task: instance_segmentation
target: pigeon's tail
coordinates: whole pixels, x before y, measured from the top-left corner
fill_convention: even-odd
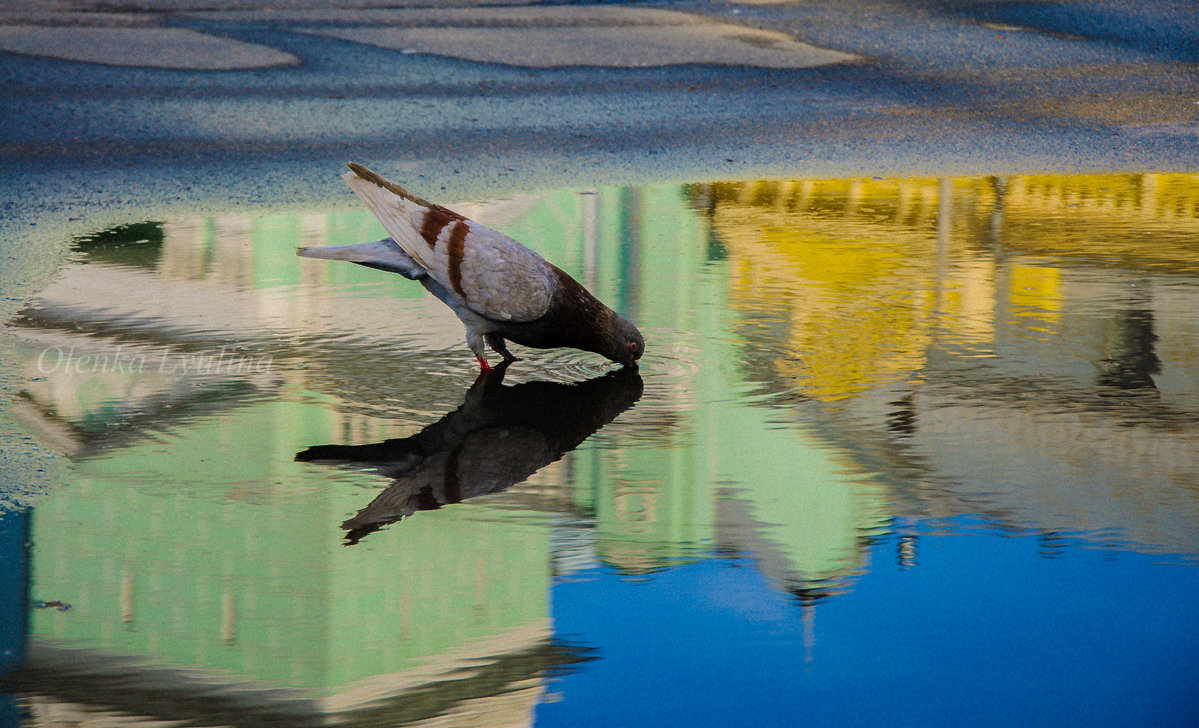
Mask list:
[[[372,183],[420,206],[429,208],[440,209],[440,206],[426,200],[410,192],[401,186],[384,178],[376,173],[360,164],[349,161],[348,166],[353,174],[347,174],[347,183],[350,176]]]
[[[410,193],[402,187],[383,178],[358,164],[350,163],[350,170],[343,176],[346,182],[373,213],[396,243],[402,248],[421,266],[430,269],[431,263],[427,258],[437,252],[432,249],[434,240],[446,223],[452,220],[464,220],[462,216]],[[444,257],[446,251],[442,250],[440,254]]]
[[[379,241],[352,245],[313,247],[302,247],[297,249],[297,255],[304,257],[352,262],[368,267],[398,273],[412,280],[419,280],[426,276],[426,271],[389,237]]]

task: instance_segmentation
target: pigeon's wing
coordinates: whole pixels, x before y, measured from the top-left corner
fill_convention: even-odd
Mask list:
[[[553,267],[536,253],[511,238],[411,194],[360,165],[350,163],[351,170],[344,179],[381,222],[394,241],[447,290],[460,297],[467,308],[481,316],[502,321],[527,322],[541,317],[550,309],[557,280]]]

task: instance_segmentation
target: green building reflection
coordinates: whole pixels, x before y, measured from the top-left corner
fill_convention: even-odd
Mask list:
[[[393,431],[397,423],[355,411],[342,400],[311,391],[306,369],[276,365],[264,329],[280,330],[295,316],[291,303],[274,301],[270,291],[302,283],[290,247],[314,222],[298,217],[256,221],[183,221],[128,229],[80,244],[85,256],[73,270],[86,279],[82,294],[68,281],[28,315],[18,349],[25,357],[31,383],[14,413],[75,460],[61,488],[40,501],[33,517],[32,583],[43,601],[70,607],[32,611],[30,669],[24,679],[33,713],[84,716],[99,708],[136,711],[148,693],[163,719],[187,704],[220,715],[235,710],[286,725],[326,724],[327,715],[352,724],[374,713],[399,723],[485,708],[526,714],[541,694],[544,671],[582,659],[579,650],[553,641],[546,596],[550,580],[549,530],[544,522],[468,505],[412,517],[401,528],[356,549],[343,548],[336,524],[370,499],[380,479],[356,472],[329,474],[291,460],[297,446]],[[150,282],[184,309],[229,295],[235,305],[207,309],[210,318],[262,338],[221,341],[232,353],[218,360],[191,344],[186,326],[147,317],[130,326],[124,313],[94,322],[94,333],[78,334],[81,305],[106,284],[113,300]],[[337,215],[319,221],[340,232]],[[37,695],[49,684],[65,694]]]
[[[480,507],[466,506],[417,516],[368,546],[345,549],[335,523],[370,498],[366,475],[346,474],[330,485],[280,455],[294,442],[320,440],[334,429],[327,412],[278,401],[254,404],[192,422],[175,431],[78,462],[74,479],[39,505],[33,517],[33,587],[39,599],[69,603],[71,610],[34,609],[31,625],[36,665],[69,669],[79,658],[70,647],[108,655],[141,656],[161,665],[185,666],[224,676],[269,704],[280,700],[266,689],[290,688],[285,704],[302,703],[311,714],[349,714],[385,710],[378,702],[400,694],[450,692],[465,699],[504,696],[548,667],[576,659],[553,645],[546,594],[550,579],[549,532],[543,522],[479,515]],[[499,685],[469,686],[478,665],[511,663]],[[389,710],[392,715],[421,716],[410,700]],[[201,687],[183,682],[177,701]],[[539,694],[525,691],[526,706]]]
[[[849,574],[859,567],[859,536],[885,525],[876,488],[847,481],[848,466],[805,442],[803,433],[772,425],[769,410],[723,402],[724,374],[738,365],[739,349],[724,333],[730,324],[725,263],[710,254],[708,223],[692,210],[682,188],[672,186],[580,193],[560,192],[469,211],[525,240],[637,318],[646,331],[666,332],[677,352],[644,401],[565,460],[490,503],[421,513],[352,549],[340,547],[336,524],[368,500],[379,479],[352,471],[327,472],[290,460],[307,443],[382,438],[437,411],[429,396],[397,386],[386,393],[396,401],[412,394],[403,424],[368,400],[372,340],[348,342],[349,354],[325,355],[303,337],[306,320],[381,297],[394,307],[421,303],[415,286],[377,286],[378,274],[351,266],[311,268],[292,254],[293,247],[381,236],[370,216],[360,213],[174,221],[130,226],[80,241],[81,259],[26,317],[22,346],[31,381],[19,414],[76,459],[68,482],[38,505],[33,522],[33,578],[37,595],[71,604],[72,611],[36,610],[31,631],[50,663],[71,661],[63,646],[206,670],[248,684],[296,689],[335,713],[355,709],[356,700],[408,693],[473,658],[544,651],[553,643],[547,592],[554,568],[551,522],[502,506],[541,486],[540,506],[589,521],[596,558],[633,574],[664,568],[681,558],[702,558],[720,547],[774,553],[779,578],[797,583]],[[236,356],[200,372],[187,369],[198,335],[232,348]],[[47,344],[76,359],[45,374]],[[86,302],[104,299],[128,302],[96,317]],[[455,320],[432,320],[449,341],[461,337]],[[131,303],[109,291],[147,290],[147,304]],[[100,358],[122,346],[123,368]],[[307,357],[294,367],[297,346]]]

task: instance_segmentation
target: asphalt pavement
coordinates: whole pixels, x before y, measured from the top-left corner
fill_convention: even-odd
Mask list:
[[[494,196],[547,187],[723,179],[1199,169],[1199,17],[1191,0],[1028,2],[809,0],[802,2],[696,2],[545,5],[519,2],[502,4],[289,0],[0,1],[0,201],[1,289],[15,302],[54,272],[64,235],[111,221],[188,212],[352,205],[339,175],[345,160],[359,160],[439,200]]]

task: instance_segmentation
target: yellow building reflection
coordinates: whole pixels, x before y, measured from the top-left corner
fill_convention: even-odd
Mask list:
[[[864,462],[887,462],[883,472],[921,472],[935,483],[899,497],[916,512],[959,514],[962,497],[1007,518],[1085,532],[1114,517],[1132,541],[1187,553],[1199,546],[1187,525],[1198,515],[1193,488],[1199,412],[1199,355],[1188,309],[1197,310],[1193,277],[1199,270],[1199,176],[1184,173],[907,180],[805,180],[697,185],[689,192],[728,254],[734,326],[750,352],[745,368],[768,389],[792,390],[801,401],[819,402],[843,442]],[[1187,504],[1175,513],[1140,506],[1146,498]],[[886,422],[881,434],[860,425]]]
[[[703,200],[714,231],[730,253],[731,305],[739,312],[747,339],[764,332],[778,349],[772,357],[777,376],[819,400],[834,401],[900,381],[919,372],[934,339],[986,352],[992,342],[999,308],[1030,321],[1028,325],[1048,333],[1059,319],[1062,297],[1060,268],[1037,260],[1040,255],[1187,273],[1199,269],[1199,219],[1196,214],[1199,185],[1194,174],[934,180],[814,180],[713,184],[692,192]]]

